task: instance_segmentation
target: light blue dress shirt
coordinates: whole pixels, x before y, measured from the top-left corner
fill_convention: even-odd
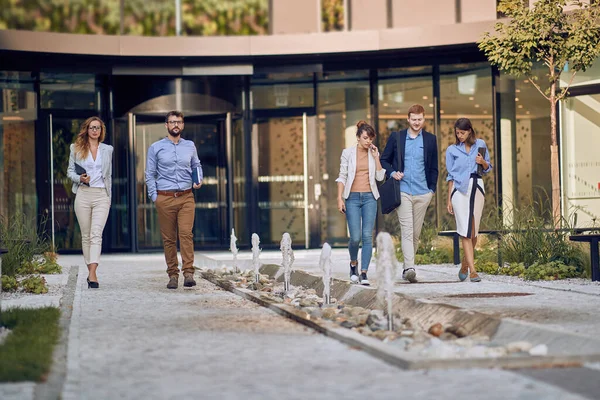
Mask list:
[[[203,176],[201,165],[194,142],[180,138],[178,143],[176,144],[166,137],[152,144],[148,150],[148,155],[146,164],[145,179],[149,198],[154,202],[157,197],[157,190],[186,190],[192,188],[192,171],[195,167],[199,169],[199,179],[202,183]]]
[[[470,174],[477,172],[477,164],[475,161],[479,148],[486,148],[484,160],[488,163],[488,169],[484,170],[484,174],[492,170],[492,165],[490,161],[489,151],[485,143],[482,139],[477,139],[467,154],[465,143],[460,143],[449,146],[446,151],[446,165],[448,173],[447,181],[454,181],[454,187],[463,194],[467,194],[468,190]]]
[[[415,196],[419,195],[423,195],[431,192],[427,185],[425,170],[424,149],[422,131],[419,131],[416,137],[413,139],[407,131],[405,146],[404,167],[404,175],[400,182],[400,191]]]

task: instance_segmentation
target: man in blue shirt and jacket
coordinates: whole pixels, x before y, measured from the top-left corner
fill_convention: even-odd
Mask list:
[[[438,178],[438,152],[436,136],[423,129],[425,109],[420,105],[416,104],[408,109],[408,120],[409,128],[401,131],[391,133],[381,157],[381,164],[386,170],[387,176],[400,181],[401,199],[401,204],[397,209],[397,213],[401,230],[401,243],[404,260],[402,278],[412,283],[417,282],[414,260],[426,212],[435,192]]]
[[[195,212],[195,202],[192,188],[197,189],[201,188],[203,176],[200,162],[194,142],[180,137],[184,127],[183,113],[176,111],[172,111],[167,114],[165,125],[168,133],[166,137],[154,143],[149,147],[146,166],[145,177],[149,198],[154,202],[157,210],[169,280],[167,289],[176,289],[178,285],[179,272],[177,254],[177,239],[179,238],[182,261],[182,269],[184,277],[184,286],[189,287],[197,285],[194,279],[194,254],[193,231]],[[193,177],[197,174],[197,182],[193,182]]]

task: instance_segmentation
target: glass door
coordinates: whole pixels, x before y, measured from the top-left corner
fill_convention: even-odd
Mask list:
[[[258,175],[256,184],[258,188],[258,232],[262,245],[279,245],[283,233],[289,233],[295,246],[316,247],[320,246],[320,225],[317,200],[320,193],[320,185],[318,181],[319,155],[316,133],[316,117],[304,113],[297,115],[255,118],[253,126],[253,138],[255,158],[258,162]]]
[[[73,143],[79,131],[81,124],[85,121],[85,117],[62,116],[48,113],[47,118],[49,127],[50,155],[50,202],[51,235],[53,247],[60,251],[77,251],[81,249],[81,236],[74,210],[74,202],[75,196],[72,192],[72,182],[67,176],[67,171],[70,153],[70,144]]]
[[[226,121],[230,121],[224,115],[210,118],[186,117],[182,137],[195,143],[202,166],[204,175],[203,187],[194,191],[196,203],[194,230],[194,240],[197,247],[217,248],[224,246],[228,241],[227,233],[229,224],[227,216],[227,186]],[[144,175],[147,157],[147,150],[152,143],[165,137],[167,133],[163,118],[133,115],[130,123],[133,136],[135,168],[135,197],[137,246],[137,250],[162,249],[162,243],[156,210],[152,201],[148,198]]]

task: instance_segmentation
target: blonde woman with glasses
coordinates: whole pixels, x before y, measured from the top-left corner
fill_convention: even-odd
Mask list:
[[[70,155],[67,175],[73,182],[72,191],[76,194],[74,208],[81,231],[83,256],[89,272],[87,280],[88,288],[99,288],[98,280],[96,271],[98,266],[101,252],[103,230],[110,210],[111,198],[112,161],[113,147],[103,143],[106,133],[106,126],[99,117],[90,117],[82,125],[79,133],[75,141],[70,147]]]

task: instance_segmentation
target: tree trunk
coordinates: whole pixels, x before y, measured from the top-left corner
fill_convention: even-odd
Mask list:
[[[552,82],[550,90],[550,98],[551,108],[550,112],[551,122],[551,144],[550,148],[551,152],[551,172],[552,194],[552,215],[555,229],[560,228],[561,223],[560,200],[559,161],[557,139],[557,126],[556,103],[557,103],[556,96],[556,82]]]

